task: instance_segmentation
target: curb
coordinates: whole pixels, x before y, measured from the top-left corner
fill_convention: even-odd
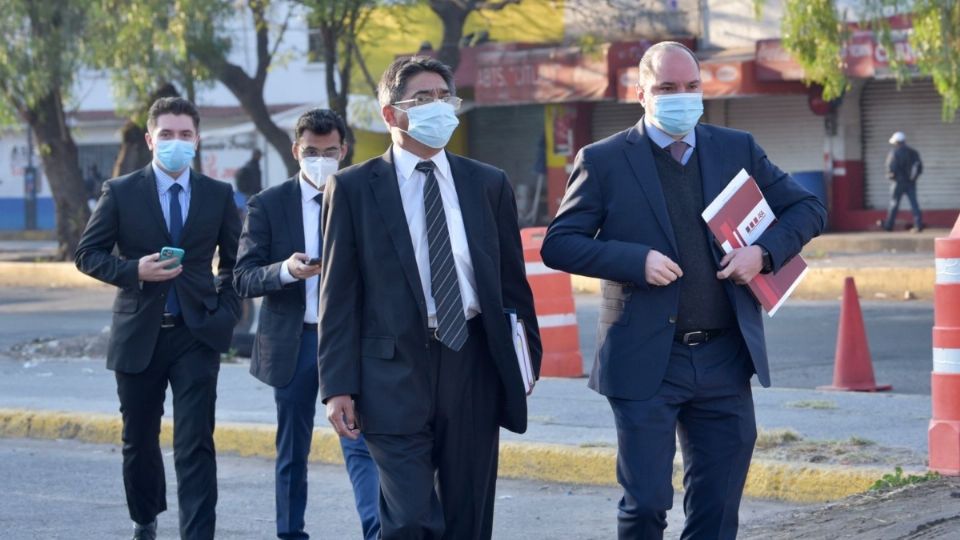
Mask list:
[[[842,467],[755,460],[751,464],[744,495],[753,498],[764,498],[803,503],[817,503],[835,500],[866,491],[873,482],[889,471],[874,468]],[[505,441],[500,443],[499,477],[577,484],[615,486],[616,451],[611,448],[580,447],[564,445]],[[89,443],[121,445],[121,421],[118,416],[97,414],[0,409],[0,438],[72,439]],[[248,457],[275,458],[275,427],[268,425],[223,422],[217,425],[215,438],[218,451]],[[318,428],[314,430],[310,461],[342,465],[343,461],[338,438],[330,428]],[[160,443],[169,448],[172,440],[172,422],[164,418],[161,429]],[[674,488],[682,489],[682,467],[679,461],[674,464]]]
[[[72,262],[14,262],[2,261],[0,265],[0,286],[13,287],[76,287],[89,288],[110,286],[80,272]]]
[[[805,300],[834,300],[842,296],[844,280],[848,275],[854,277],[861,299],[890,299],[903,300],[909,292],[910,299],[921,299],[928,300],[933,298],[935,275],[935,270],[932,266],[919,268],[911,267],[809,267],[807,274],[801,283],[794,291],[790,298]],[[574,293],[600,294],[600,280],[583,276],[571,275]]]

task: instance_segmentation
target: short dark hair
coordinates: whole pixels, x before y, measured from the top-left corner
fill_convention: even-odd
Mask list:
[[[669,49],[685,51],[694,61],[699,71],[700,64],[694,52],[683,44],[675,41],[662,41],[655,44],[646,50],[638,65],[638,83],[642,86],[647,79],[653,75],[653,63],[657,59]]]
[[[451,94],[455,94],[455,88],[454,75],[450,67],[436,59],[425,56],[415,56],[407,58],[399,58],[390,65],[383,74],[378,85],[378,97],[381,107],[401,100],[404,93],[406,85],[410,78],[422,72],[432,72],[441,76],[445,82]]]
[[[338,113],[330,109],[318,108],[314,108],[302,114],[297,121],[295,129],[295,140],[299,140],[304,131],[308,130],[319,135],[326,135],[336,130],[340,136],[341,144],[346,140],[346,126],[344,121]]]
[[[197,108],[189,100],[179,97],[164,97],[156,100],[151,106],[148,112],[147,125],[149,131],[156,127],[158,117],[165,114],[184,115],[189,115],[193,120],[195,130],[199,131],[200,118]]]

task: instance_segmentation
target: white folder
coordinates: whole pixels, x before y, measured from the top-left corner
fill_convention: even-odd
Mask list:
[[[534,375],[528,341],[524,323],[517,315],[515,311],[509,310],[506,313],[510,326],[511,336],[525,392],[529,396],[536,382]]]

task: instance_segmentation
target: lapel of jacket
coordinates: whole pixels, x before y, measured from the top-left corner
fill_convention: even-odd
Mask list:
[[[305,253],[305,238],[302,199],[302,192],[299,181],[299,173],[288,180],[286,192],[282,202],[283,206],[282,210],[286,217],[286,221],[293,247],[295,252]],[[298,280],[297,285],[301,298],[306,299],[306,295],[305,280]]]
[[[157,225],[163,232],[167,245],[172,245],[172,239],[160,205],[157,182],[153,169],[152,164],[148,164],[145,168],[141,170],[141,191],[150,213],[153,217]]]
[[[704,206],[709,205],[721,192],[731,178],[723,178],[726,155],[712,136],[712,131],[706,126],[699,123],[696,127],[696,151],[698,155],[702,184]],[[708,227],[704,227],[711,244],[711,254],[718,265],[722,254],[714,236]]]
[[[424,322],[427,318],[426,304],[408,225],[403,208],[395,167],[392,158],[392,146],[372,165],[373,169],[368,179],[376,202],[380,210],[380,214],[396,251],[408,283],[418,303]]]
[[[485,206],[483,184],[479,179],[472,178],[475,168],[468,166],[467,161],[456,155],[446,152],[458,198],[468,246],[474,270],[474,280],[480,290],[480,283],[485,283],[481,279],[481,275],[485,275],[483,269],[490,258],[482,249],[484,243],[478,240],[485,238],[491,232],[486,229],[483,210]]]
[[[201,206],[208,204],[204,199],[207,193],[207,182],[202,178],[200,174],[191,169],[189,174],[190,190],[190,203],[181,234],[181,245],[188,237],[193,224],[197,221],[197,215],[201,210]]]
[[[624,151],[636,179],[645,193],[654,213],[655,217],[666,235],[675,254],[679,252],[670,220],[661,184],[654,160],[653,152],[650,147],[651,142],[642,130],[643,123],[642,118],[640,122],[628,130]]]

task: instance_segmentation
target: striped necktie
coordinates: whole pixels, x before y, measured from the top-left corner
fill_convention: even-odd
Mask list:
[[[421,161],[416,166],[416,170],[422,172],[426,177],[424,188],[424,207],[430,266],[432,295],[436,304],[437,334],[440,341],[450,349],[458,351],[462,348],[468,336],[463,307],[442,200],[432,161]]]

